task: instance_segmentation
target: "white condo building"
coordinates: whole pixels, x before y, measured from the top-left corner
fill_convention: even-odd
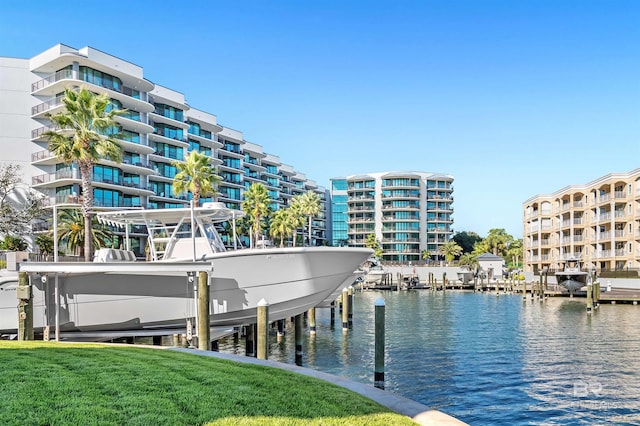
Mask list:
[[[428,250],[433,259],[437,254],[440,246],[444,245],[453,235],[453,175],[418,172],[389,171],[385,172],[356,175],[331,179],[332,221],[332,246],[344,245],[364,247],[368,236],[374,234],[383,249],[382,260],[402,262],[422,260],[422,251]]]
[[[134,207],[159,208],[183,207],[188,205],[190,194],[173,195],[172,180],[177,172],[171,161],[182,160],[193,149],[209,156],[211,163],[223,179],[217,200],[239,210],[245,188],[258,181],[267,187],[275,209],[287,206],[292,197],[310,190],[318,194],[323,204],[322,212],[313,223],[313,245],[323,245],[326,241],[326,190],[287,164],[282,164],[279,157],[264,152],[262,146],[246,141],[242,132],[220,125],[215,115],[189,106],[182,93],[156,84],[146,78],[140,66],[90,47],[78,49],[59,44],[33,57],[26,59],[0,57],[0,162],[21,164],[24,182],[45,194],[49,205],[78,206],[81,195],[79,172],[74,164],[66,165],[58,161],[47,149],[47,141],[41,135],[53,126],[46,115],[57,113],[62,108],[61,97],[67,87],[84,86],[95,93],[108,93],[114,107],[127,109],[126,115],[117,117],[119,142],[125,152],[122,164],[102,161],[94,167],[93,174],[95,205],[97,209],[129,208]],[[140,255],[141,246],[132,247]]]

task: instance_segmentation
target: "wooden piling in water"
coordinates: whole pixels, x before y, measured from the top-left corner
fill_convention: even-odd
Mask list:
[[[277,320],[277,340],[279,343],[282,339],[285,333],[285,320],[281,319],[279,320]]]
[[[375,355],[374,370],[374,386],[377,388],[384,389],[384,373],[385,367],[384,363],[385,345],[385,301],[380,297],[375,302],[375,342],[374,351]]]
[[[332,301],[330,307],[330,326],[332,329],[335,325],[335,314],[336,308],[335,310],[336,301]]]
[[[303,348],[302,350],[303,342],[303,316],[304,315],[300,314],[295,316],[294,321],[295,327],[294,325],[295,345],[295,364],[301,367],[302,363]]]
[[[352,328],[353,324],[353,316],[354,294],[354,288],[350,285],[347,290],[348,298],[348,313],[347,317],[348,323],[349,328]]]
[[[19,277],[18,286],[16,290],[18,301],[18,340],[34,340],[33,321],[33,304],[31,287],[29,283],[27,273],[25,272],[19,272]]]
[[[592,284],[588,282],[587,287],[587,296],[586,294],[587,300],[587,307],[586,305],[587,314],[591,314],[593,306],[592,291]]]
[[[255,324],[251,324],[244,326],[245,342],[245,355],[249,357],[256,357],[255,344]]]
[[[265,361],[268,357],[268,318],[269,304],[265,299],[261,299],[257,305],[257,358]]]
[[[310,335],[315,335],[316,333],[316,315],[315,308],[310,308],[308,312],[309,330]]]
[[[342,292],[343,309],[342,312],[342,324],[343,332],[349,331],[348,330],[348,305],[349,301],[348,292],[347,288],[344,288]]]
[[[526,301],[527,293],[527,287],[526,282],[524,279],[522,282],[522,289],[523,301]]]
[[[210,298],[208,272],[200,271],[198,278],[198,349],[203,350],[210,350]]]

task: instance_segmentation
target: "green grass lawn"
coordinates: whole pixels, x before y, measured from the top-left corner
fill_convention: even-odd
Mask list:
[[[273,368],[150,348],[44,342],[0,342],[0,425],[199,425],[206,424],[239,425],[292,425],[301,424],[334,425],[390,425],[415,424],[408,418],[391,412],[386,408],[360,395],[317,379]]]

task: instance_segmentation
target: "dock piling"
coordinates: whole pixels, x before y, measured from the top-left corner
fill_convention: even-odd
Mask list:
[[[347,315],[349,329],[350,328],[352,328],[353,324],[353,315],[354,293],[354,288],[350,285],[347,290],[348,296],[348,317]]]
[[[300,314],[295,316],[294,320],[295,328],[294,332],[295,336],[295,364],[302,367],[302,358],[303,352],[302,348],[303,344],[303,316],[304,315]]]
[[[309,330],[310,335],[314,336],[316,333],[316,315],[315,308],[310,308],[308,312]]]
[[[384,371],[385,335],[385,301],[380,297],[375,302],[375,347],[374,352],[375,352],[374,375],[374,386],[377,388],[384,389]]]
[[[200,270],[198,278],[198,349],[203,350],[210,350],[210,297],[208,273]]]
[[[269,329],[268,318],[269,304],[264,298],[257,303],[257,359],[267,360],[268,356],[268,339]]]
[[[342,312],[342,326],[343,332],[347,332],[348,330],[348,314],[349,306],[348,308],[349,299],[347,287],[342,290],[342,298],[343,304],[342,302],[343,307]]]

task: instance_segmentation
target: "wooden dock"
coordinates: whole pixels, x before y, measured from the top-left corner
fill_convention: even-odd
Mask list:
[[[445,280],[444,286],[442,280],[426,281],[415,280],[413,276],[398,276],[396,280],[391,274],[382,283],[375,285],[360,285],[358,290],[383,290],[388,291],[411,290],[424,290],[445,291],[456,290],[501,293],[523,294],[524,287],[526,284],[526,294],[530,297],[539,297],[540,283],[536,281],[526,283],[508,280],[488,283],[479,281],[475,284],[472,282],[464,283],[458,280],[452,281]],[[600,291],[598,300],[599,304],[614,304],[618,303],[640,305],[640,289],[629,289],[615,288],[610,291]],[[543,291],[544,297],[566,297],[587,298],[586,291],[577,291],[572,295],[565,290],[554,285],[549,285]]]

